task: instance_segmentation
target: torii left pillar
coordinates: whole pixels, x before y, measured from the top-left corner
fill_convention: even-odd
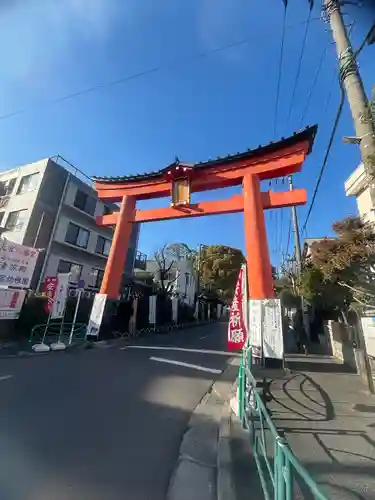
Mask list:
[[[259,175],[248,173],[243,177],[243,194],[245,241],[248,269],[248,283],[249,297],[252,299],[258,299],[273,298],[274,296],[272,271],[268,247],[263,205],[261,193]]]
[[[110,251],[105,272],[101,286],[100,293],[106,294],[108,298],[118,300],[119,296],[128,247],[135,217],[136,198],[128,196],[123,196]]]

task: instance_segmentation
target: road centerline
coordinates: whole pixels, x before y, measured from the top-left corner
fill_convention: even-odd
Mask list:
[[[217,374],[221,374],[222,370],[206,367],[199,365],[184,362],[176,360],[166,359],[168,358],[153,357],[153,356],[149,358],[149,360],[168,364],[184,367],[193,369],[210,373]]]

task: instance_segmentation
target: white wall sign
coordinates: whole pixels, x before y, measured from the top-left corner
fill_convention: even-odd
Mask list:
[[[264,358],[270,358],[283,359],[284,353],[282,322],[281,304],[279,299],[267,299],[263,301],[263,340]]]
[[[66,301],[67,299],[69,287],[69,281],[70,275],[65,273],[60,273],[62,274],[58,274],[58,280],[56,293],[54,299],[51,316],[51,319],[60,319],[64,317]]]
[[[107,296],[106,294],[96,294],[94,300],[89,320],[87,331],[87,336],[99,336],[100,327],[103,317]]]
[[[0,290],[0,320],[3,319],[18,319],[20,314],[21,309],[25,298],[26,292],[25,290],[18,290],[6,289],[4,290]]]
[[[152,324],[156,324],[156,299],[157,299],[156,295],[153,295],[149,296],[149,323]]]
[[[11,242],[3,238],[0,238],[0,286],[10,286],[20,288],[29,288],[36,263],[38,258],[39,250],[29,247]]]

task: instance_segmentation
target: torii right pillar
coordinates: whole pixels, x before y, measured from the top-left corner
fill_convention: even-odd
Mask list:
[[[258,299],[273,298],[274,296],[272,271],[268,247],[263,204],[259,176],[255,174],[247,173],[243,179],[244,218],[245,240],[248,268],[248,283],[249,297],[252,299]]]

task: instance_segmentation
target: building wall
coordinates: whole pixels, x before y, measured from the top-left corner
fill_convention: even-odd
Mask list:
[[[359,214],[363,219],[369,222],[375,222],[375,216],[374,212],[375,206],[373,196],[373,189],[368,180],[363,164],[360,164],[345,182],[345,191],[347,196],[355,196],[356,198],[357,206]]]
[[[23,245],[26,232],[32,215],[33,209],[41,187],[48,160],[44,159],[34,163],[5,172],[0,175],[0,181],[3,182],[7,180],[15,178],[17,179],[15,185],[7,203],[0,211],[4,213],[1,224],[4,228],[10,213],[20,210],[27,210],[24,224],[22,229],[16,229],[9,231],[5,231],[2,235],[10,240]],[[39,173],[39,178],[34,190],[32,191],[21,194],[17,194],[21,181],[24,176]]]
[[[45,252],[41,252],[33,277],[32,288],[36,288],[43,266],[47,256],[43,277],[56,275],[60,260],[64,260],[82,266],[81,278],[88,284],[92,281],[91,275],[93,268],[104,271],[108,257],[96,253],[97,240],[100,235],[111,242],[114,232],[113,228],[97,226],[95,216],[103,215],[105,206],[97,197],[96,191],[90,186],[51,159],[45,159],[32,164],[23,166],[0,174],[0,182],[17,176],[17,180],[6,206],[1,210],[5,211],[1,226],[5,226],[10,211],[28,209],[28,216],[22,230],[5,231],[4,236],[13,241],[30,246],[47,249],[56,219],[58,217],[55,228],[54,236],[48,257]],[[86,249],[69,244],[65,240],[70,221],[90,232],[88,244]],[[132,276],[134,260],[138,242],[139,225],[134,225],[127,256],[125,272],[128,278]],[[92,215],[74,206],[75,199],[78,189],[96,199],[95,213]],[[32,192],[16,195],[21,178],[32,173],[40,173],[39,181]],[[119,210],[116,204],[107,206],[113,211]],[[65,187],[67,181],[64,200],[60,203]]]

